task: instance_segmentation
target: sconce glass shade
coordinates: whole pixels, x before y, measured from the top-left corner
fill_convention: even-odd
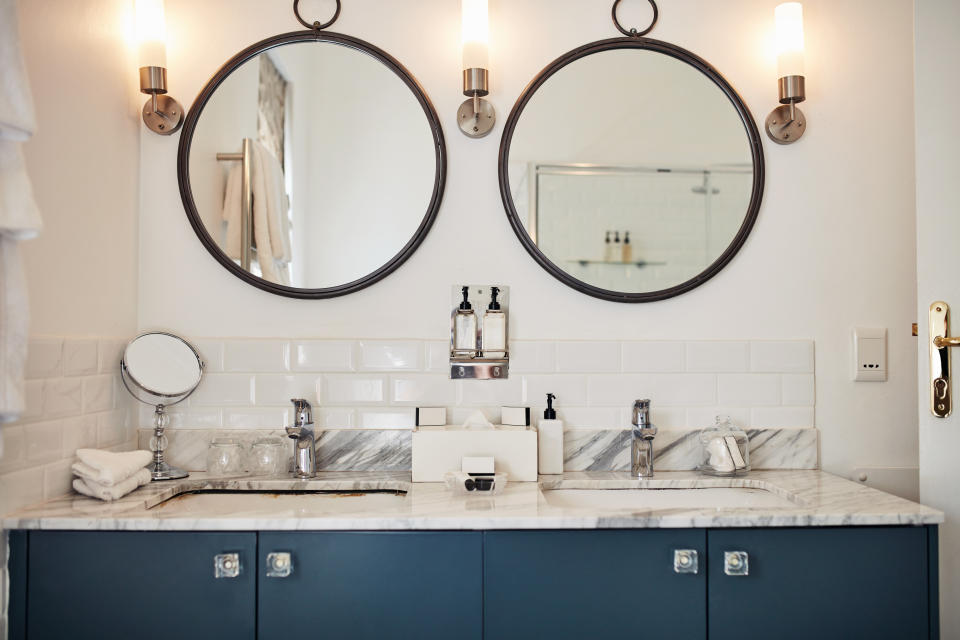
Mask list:
[[[804,41],[802,3],[797,2],[787,2],[777,6],[774,11],[775,21],[778,73],[778,77],[799,76],[804,76]]]
[[[138,67],[166,67],[166,33],[164,7],[163,0],[135,0],[135,18]]]
[[[469,69],[476,68],[487,69],[489,65],[489,28],[488,5],[487,0],[462,0],[461,16],[462,20],[462,35],[463,69]]]

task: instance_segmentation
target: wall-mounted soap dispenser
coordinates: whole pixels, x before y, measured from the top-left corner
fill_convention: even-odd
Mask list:
[[[506,379],[508,375],[509,358],[508,347],[508,318],[509,288],[499,285],[454,286],[452,300],[454,308],[451,314],[450,375],[451,379]],[[472,300],[481,305],[489,299],[479,323]]]

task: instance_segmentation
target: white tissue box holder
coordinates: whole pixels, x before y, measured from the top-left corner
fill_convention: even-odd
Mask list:
[[[510,482],[537,481],[537,432],[530,428],[465,429],[456,427],[417,427],[412,434],[412,481],[417,482],[444,482],[444,474],[449,471],[460,471],[463,457],[493,457],[495,462],[495,472],[506,473]]]

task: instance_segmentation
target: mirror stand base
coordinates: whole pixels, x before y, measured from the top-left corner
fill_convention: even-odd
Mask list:
[[[178,479],[184,478],[189,476],[189,472],[173,467],[164,461],[153,462],[146,467],[151,473],[151,480],[156,481]]]

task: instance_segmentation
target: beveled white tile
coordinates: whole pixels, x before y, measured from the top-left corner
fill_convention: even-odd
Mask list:
[[[559,342],[557,353],[557,368],[558,372],[583,373],[599,372],[600,373],[620,371],[621,343],[615,342],[587,341],[589,342]]]
[[[475,412],[479,411],[493,424],[499,423],[500,417],[500,407],[474,407],[454,406],[448,408],[447,417],[447,421],[448,425],[460,426]],[[535,425],[535,416],[531,410],[531,422]]]
[[[814,343],[810,341],[754,341],[750,343],[751,359],[751,371],[757,372],[808,373],[814,373]]]
[[[218,428],[222,426],[222,409],[214,407],[198,407],[185,404],[179,404],[168,408],[166,412],[169,417],[169,427],[183,429]],[[138,413],[137,426],[144,428],[152,429],[154,425],[154,408],[147,405],[138,404],[136,409]]]
[[[354,427],[355,421],[354,416],[355,414],[354,409],[341,407],[323,407],[318,411],[314,410],[314,421],[322,428],[350,428]]]
[[[390,395],[392,402],[399,404],[417,404],[425,406],[449,406],[457,403],[457,389],[456,382],[441,374],[399,374],[390,376]]]
[[[814,427],[814,407],[757,407],[752,409],[752,427],[757,428],[782,427]]]
[[[386,400],[387,390],[386,376],[370,375],[328,374],[322,376],[320,384],[322,404],[326,405],[381,404]]]
[[[292,344],[292,367],[293,371],[316,372],[345,372],[355,370],[355,344],[351,341],[327,341],[316,340],[312,341],[298,341]]]
[[[424,343],[425,351],[425,367],[427,371],[434,372],[449,372],[450,344],[448,341],[428,341]],[[511,355],[511,371],[513,366],[512,353]]]
[[[26,449],[26,459],[31,464],[37,464],[62,459],[62,421],[56,420],[31,424],[25,427]]]
[[[262,374],[255,377],[255,391],[256,405],[289,405],[292,398],[304,398],[314,405],[319,403],[317,392],[320,376],[316,374]]]
[[[224,372],[281,372],[290,370],[290,346],[288,342],[276,340],[233,340],[224,342]]]
[[[84,413],[89,413],[108,410],[113,408],[114,376],[108,375],[101,375],[82,378],[82,409]]]
[[[58,377],[63,373],[62,361],[64,340],[60,338],[39,338],[29,340],[25,373],[27,379]]]
[[[48,418],[80,414],[82,409],[82,384],[80,379],[72,378],[57,378],[46,381],[43,391],[43,417]]]
[[[813,374],[784,374],[781,376],[782,390],[782,403],[785,405],[815,405],[815,382]]]
[[[190,396],[189,401],[190,406],[253,405],[255,401],[254,396],[254,376],[247,374],[234,374],[221,373],[204,375],[196,391]]]
[[[44,499],[47,500],[66,495],[71,493],[72,481],[72,473],[71,466],[74,460],[71,458],[44,466]]]
[[[128,439],[128,435],[132,436],[132,428],[128,427],[127,411],[118,409],[97,414],[97,446],[100,448],[109,447],[123,443]]]
[[[408,370],[414,371],[422,369],[423,344],[415,341],[383,341],[365,340],[359,342],[360,358],[360,369],[366,371],[397,371]]]
[[[256,407],[236,408],[228,408],[223,410],[223,427],[227,429],[250,429],[261,428],[280,429],[292,423],[292,405],[290,410],[279,408],[260,408]]]
[[[686,428],[687,417],[685,408],[676,406],[664,406],[651,402],[650,418],[652,423],[659,429],[671,429]],[[618,428],[632,428],[632,406],[628,407],[622,407],[620,410],[620,420],[616,426]]]
[[[388,409],[371,409],[361,408],[356,410],[357,420],[357,426],[361,428],[384,429],[412,429],[415,425],[415,408],[397,408]]]
[[[43,501],[43,471],[41,466],[28,469],[0,475],[0,513],[5,514],[31,504]]]
[[[27,456],[26,449],[26,439],[25,428],[30,428],[17,424],[1,426],[3,442],[2,455],[0,455],[0,474],[9,472],[23,467],[26,463]]]
[[[85,415],[71,418],[67,418],[62,421],[63,429],[63,455],[67,457],[75,455],[76,450],[82,448],[92,448],[97,446],[97,415]]]
[[[98,373],[119,373],[120,369],[120,364],[127,341],[118,339],[101,339],[98,343]]]
[[[735,406],[779,405],[781,400],[780,387],[780,376],[776,374],[718,374],[718,403]]]
[[[525,394],[523,402],[531,406],[546,406],[546,393],[553,393],[556,397],[555,406],[582,406],[587,404],[587,376],[575,374],[529,374],[522,377],[524,384]]]
[[[749,343],[745,342],[710,341],[696,341],[685,343],[685,363],[687,371],[718,372],[744,372],[749,370],[750,359],[749,354]]]
[[[453,381],[459,392],[459,404],[466,406],[475,406],[498,407],[506,405],[519,405],[524,403],[524,390],[523,378],[516,376],[503,380],[459,380]]]
[[[654,406],[680,406],[716,404],[716,375],[701,373],[659,373],[657,374],[638,374],[594,375],[588,376],[588,401],[591,406],[608,406],[631,407],[636,399],[650,398]]]
[[[510,345],[510,373],[551,373],[557,371],[557,343],[553,341],[512,341]]]
[[[198,351],[204,364],[204,373],[215,373],[224,371],[224,346],[223,341],[214,339],[203,339],[190,342],[192,343]]]
[[[64,375],[71,376],[91,375],[97,373],[98,367],[98,345],[96,340],[67,339],[64,343],[63,350],[63,361]]]
[[[685,362],[684,343],[677,341],[643,341],[641,342],[623,342],[622,347],[622,371],[627,372],[649,373],[656,372],[683,372]]]
[[[558,406],[557,411],[557,417],[564,421],[564,429],[614,429],[622,425],[619,408],[609,407],[578,407]],[[538,406],[531,410],[531,416],[533,424],[538,424],[543,415],[543,407]]]
[[[687,425],[689,428],[702,429],[714,425],[717,416],[729,416],[732,422],[736,425],[742,428],[747,428],[751,426],[751,411],[749,407],[739,407],[716,406],[712,407],[694,407],[686,409],[687,415]]]
[[[25,422],[40,418],[43,410],[43,391],[45,382],[41,380],[26,380],[24,383],[25,405],[24,413],[21,416],[20,420]]]

